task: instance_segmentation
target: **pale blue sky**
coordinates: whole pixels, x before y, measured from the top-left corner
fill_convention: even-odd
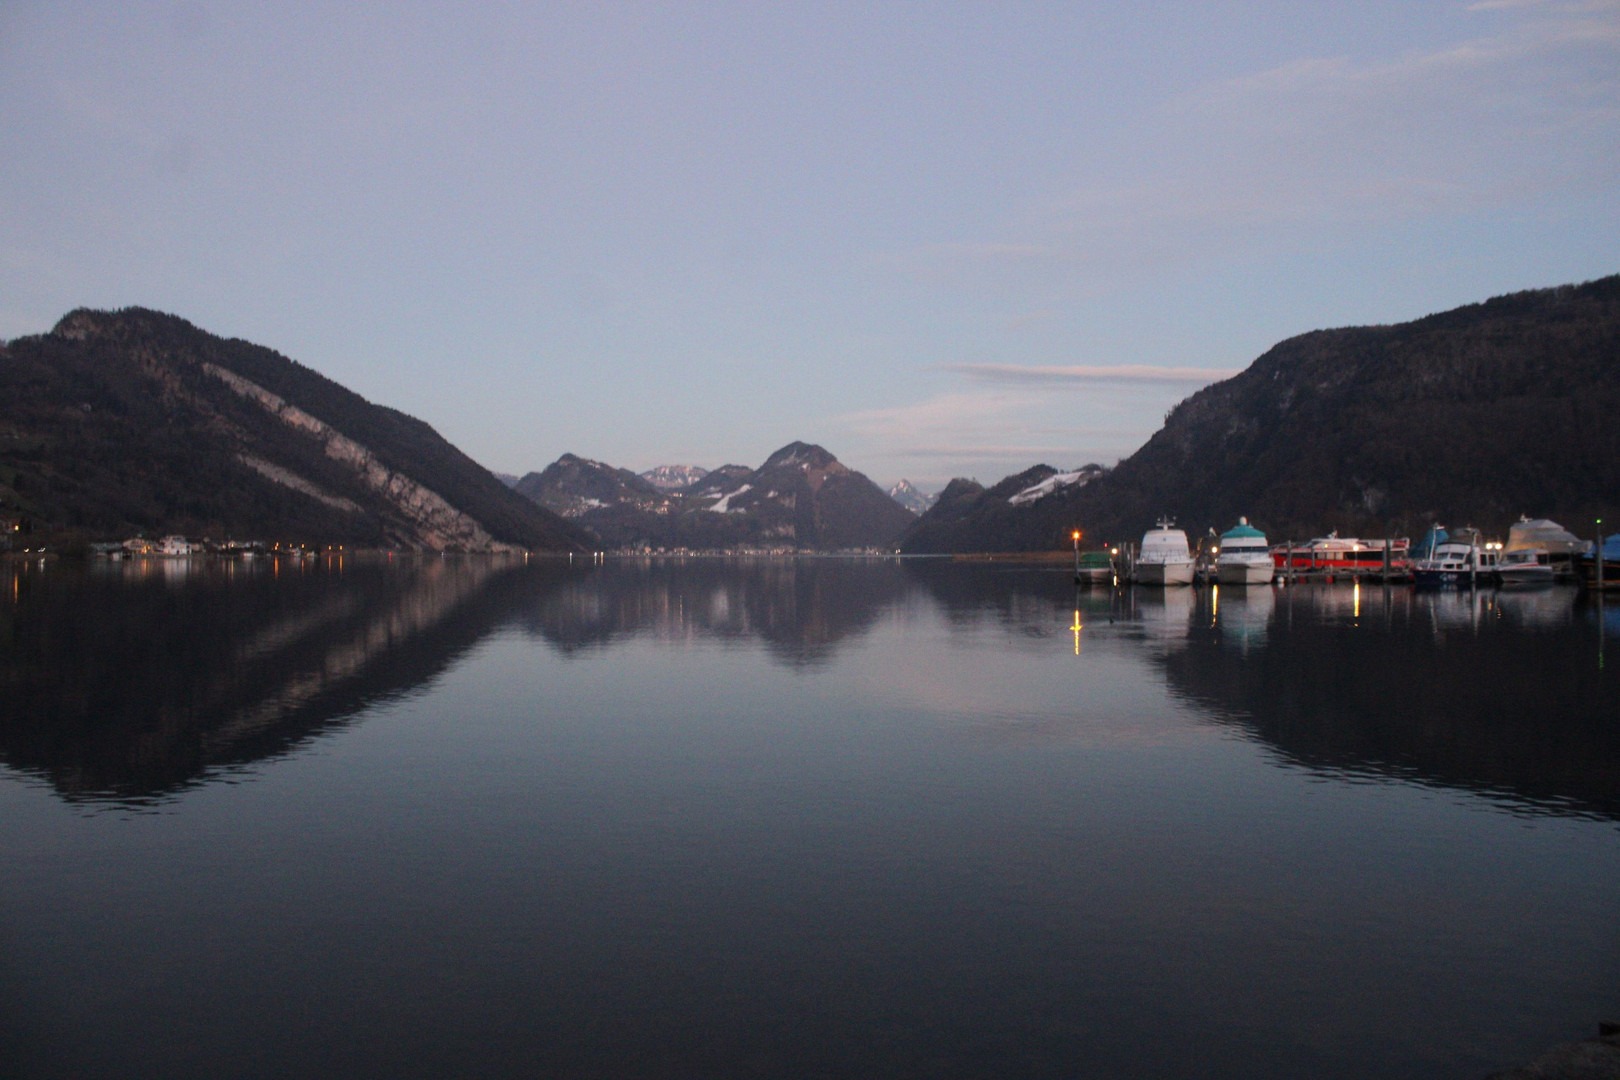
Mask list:
[[[488,467],[522,473],[569,451],[640,469],[664,462],[753,464],[790,439],[816,440],[878,480],[994,479],[1031,464],[1110,463],[1135,449],[1195,383],[1184,369],[1238,370],[1279,339],[1322,326],[1403,320],[1500,293],[1620,272],[1620,3],[1518,0],[1472,3],[403,5],[10,2],[0,6],[0,338],[41,331],[72,307],[144,305],[178,313],[214,332],[267,344],[381,402],[420,416]]]

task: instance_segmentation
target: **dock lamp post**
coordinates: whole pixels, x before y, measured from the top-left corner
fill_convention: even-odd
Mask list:
[[[1604,589],[1604,555],[1603,551],[1604,539],[1602,531],[1602,518],[1596,519],[1597,535],[1595,554],[1595,582],[1597,591],[1601,595]]]
[[[1080,579],[1080,554],[1079,545],[1082,534],[1081,530],[1076,529],[1072,532],[1072,536],[1075,562],[1074,567],[1075,579],[1078,583]]]

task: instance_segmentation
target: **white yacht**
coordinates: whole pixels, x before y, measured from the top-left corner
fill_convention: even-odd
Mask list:
[[[1503,552],[1494,570],[1503,586],[1552,584],[1556,578],[1549,551],[1540,548],[1523,547]]]
[[[1135,562],[1133,579],[1137,584],[1157,586],[1191,585],[1194,577],[1194,562],[1185,533],[1166,519],[1160,519],[1155,528],[1144,534],[1139,554]]]
[[[1264,533],[1250,525],[1245,517],[1241,517],[1237,526],[1221,535],[1216,561],[1216,579],[1220,584],[1235,585],[1269,584],[1274,576],[1275,564]]]

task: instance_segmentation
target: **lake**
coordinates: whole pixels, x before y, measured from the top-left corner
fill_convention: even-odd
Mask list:
[[[0,1074],[22,1077],[1482,1077],[1620,1015],[1620,677],[1604,650],[1620,647],[1620,611],[1566,589],[1425,594],[1376,586],[1077,591],[1065,572],[923,559],[613,559],[569,563],[468,558],[343,558],[300,563],[175,561],[0,566]]]

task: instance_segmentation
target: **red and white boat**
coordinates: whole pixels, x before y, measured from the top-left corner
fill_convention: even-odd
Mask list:
[[[1410,541],[1406,537],[1391,540],[1342,538],[1335,532],[1302,545],[1274,545],[1271,550],[1275,565],[1280,570],[1356,573],[1382,572],[1385,567],[1385,553],[1387,547],[1390,572],[1404,574],[1410,571]]]

